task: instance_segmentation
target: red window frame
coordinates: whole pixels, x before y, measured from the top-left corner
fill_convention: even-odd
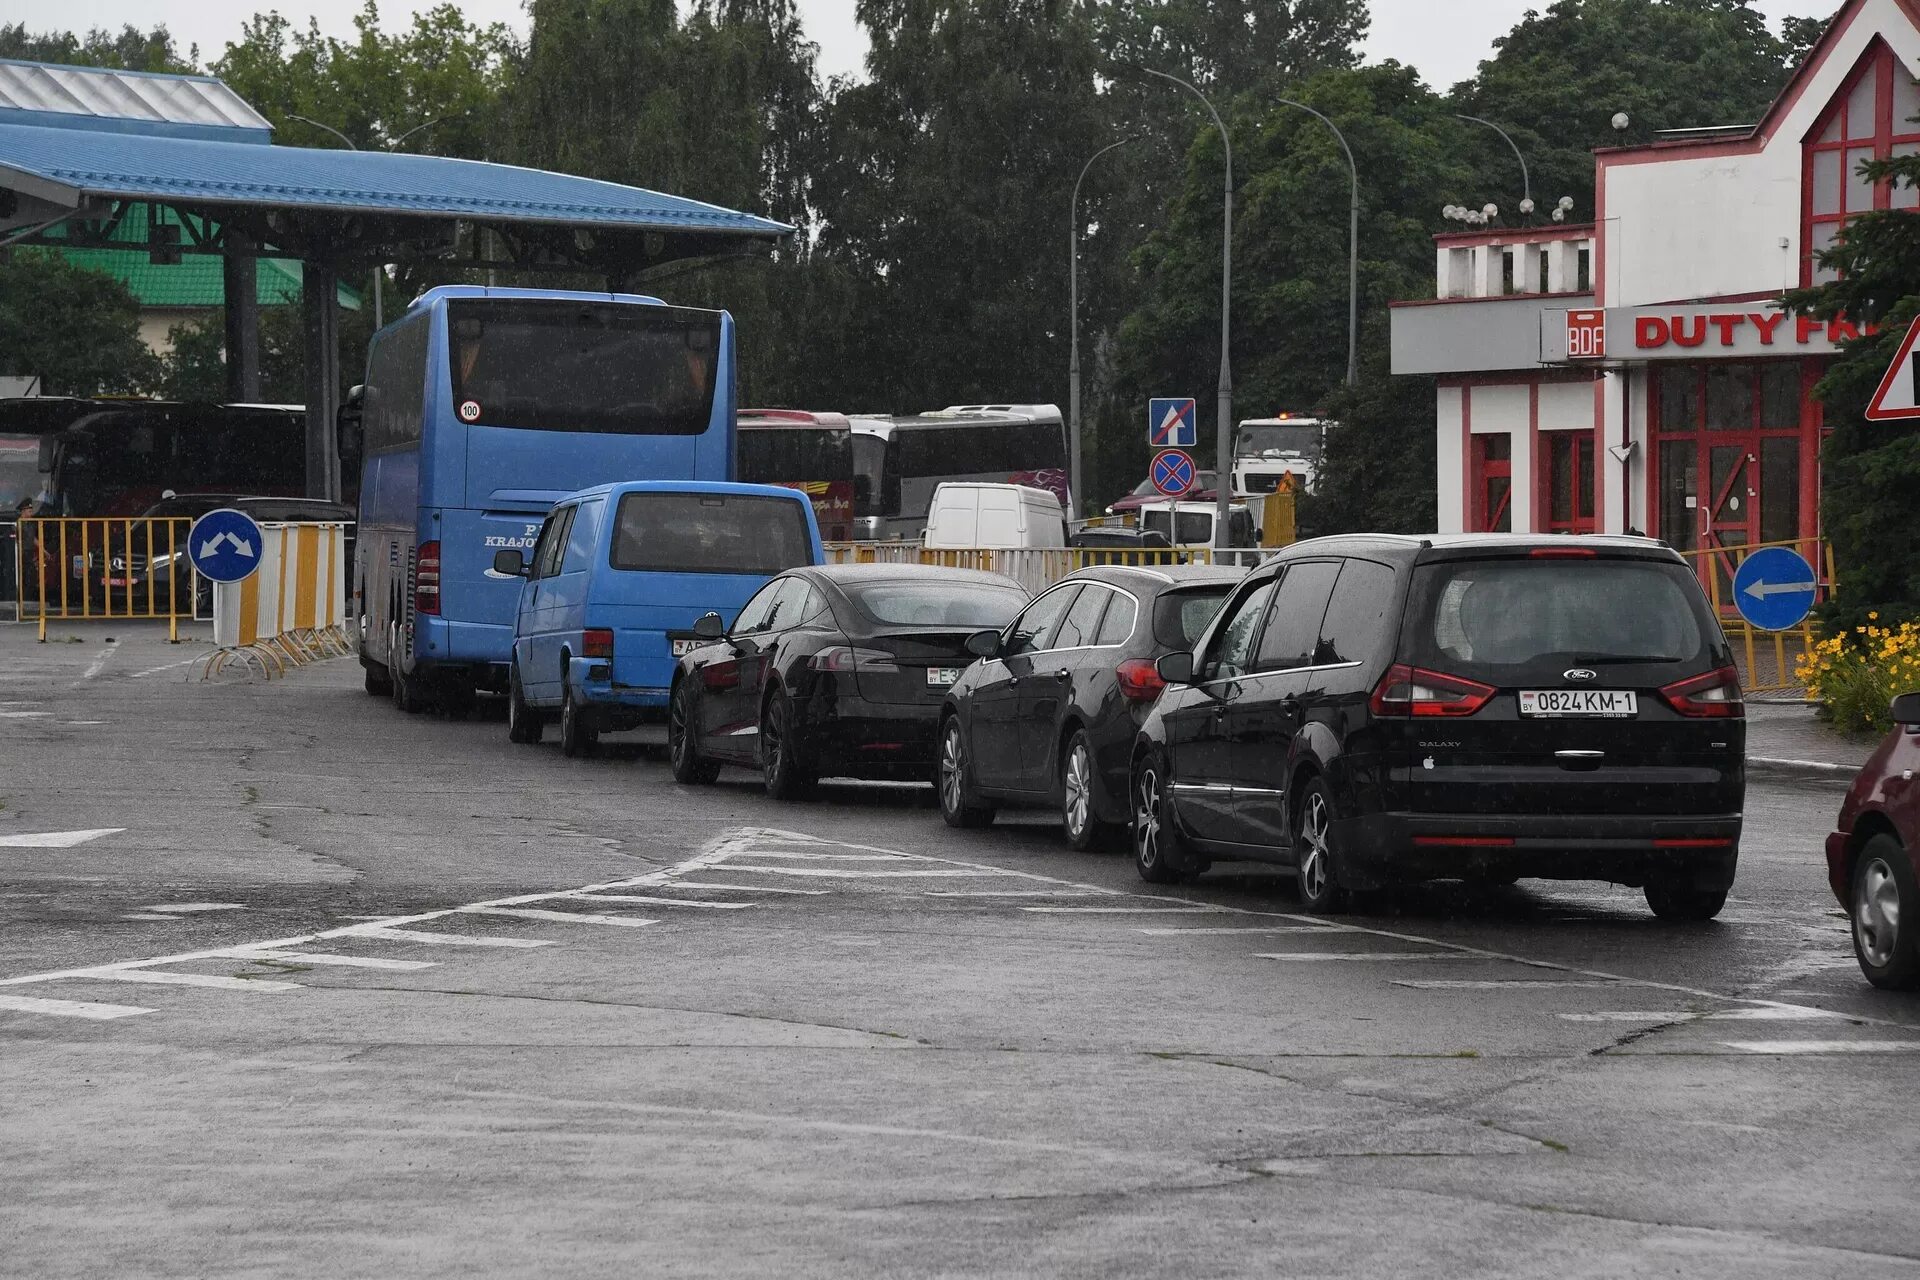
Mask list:
[[[1865,152],[1878,161],[1891,158],[1895,147],[1908,144],[1920,149],[1920,123],[1894,119],[1894,77],[1907,74],[1885,41],[1875,39],[1803,141],[1802,206],[1800,281],[1803,287],[1815,283],[1815,235],[1821,227],[1843,228],[1848,219],[1870,210],[1920,207],[1920,192],[1903,188],[1898,204],[1889,180],[1874,182],[1869,206],[1862,209],[1847,208],[1851,175]],[[1815,210],[1816,173],[1825,156],[1839,155],[1838,209]],[[1870,78],[1874,87],[1869,111],[1854,113],[1849,105],[1857,87]],[[1837,138],[1822,140],[1837,125]]]

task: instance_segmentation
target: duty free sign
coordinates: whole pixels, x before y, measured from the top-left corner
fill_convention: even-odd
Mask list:
[[[1828,322],[1784,313],[1765,303],[1741,305],[1548,310],[1541,315],[1541,363],[1583,363],[1593,361],[1645,361],[1831,354],[1846,340],[1860,336],[1860,328],[1843,319]]]

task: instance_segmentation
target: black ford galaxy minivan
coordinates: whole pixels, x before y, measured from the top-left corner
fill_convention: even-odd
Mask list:
[[[1141,730],[1132,757],[1133,846],[1140,875],[1157,883],[1195,874],[1219,859],[1255,859],[1296,867],[1302,903],[1316,911],[1341,910],[1352,893],[1416,879],[1596,879],[1643,887],[1656,915],[1703,920],[1719,913],[1735,874],[1744,794],[1744,706],[1727,642],[1691,568],[1665,543],[1634,537],[1482,534],[1422,537],[1359,535],[1298,542],[1247,576],[1191,652],[1167,655],[1158,665],[1169,686]]]

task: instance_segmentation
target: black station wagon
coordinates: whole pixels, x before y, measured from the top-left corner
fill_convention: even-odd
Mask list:
[[[1192,650],[1159,660],[1169,687],[1142,728],[1131,759],[1135,862],[1144,878],[1161,883],[1202,871],[1215,859],[1254,859],[1296,868],[1301,901],[1311,910],[1339,910],[1350,894],[1416,879],[1599,879],[1640,887],[1659,916],[1702,920],[1719,913],[1734,877],[1744,802],[1744,707],[1727,643],[1691,568],[1665,544],[1641,538],[1492,535],[1413,537],[1366,535],[1299,542],[1249,575]]]

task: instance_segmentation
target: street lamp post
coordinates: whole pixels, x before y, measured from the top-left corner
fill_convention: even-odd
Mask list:
[[[1232,159],[1230,138],[1222,120],[1207,97],[1194,85],[1183,79],[1149,68],[1140,68],[1148,74],[1171,82],[1193,94],[1207,110],[1221,136],[1224,152],[1220,364],[1217,388],[1216,465],[1216,510],[1214,546],[1217,555],[1227,549],[1229,536],[1228,525],[1231,491],[1233,432],[1231,397],[1230,349],[1231,257],[1232,227]]]
[[[1075,182],[1070,201],[1069,251],[1070,281],[1070,343],[1069,434],[1070,445],[1069,488],[1076,506],[1085,503],[1085,492],[1082,487],[1082,443],[1080,353],[1079,347],[1077,270],[1079,222],[1077,211],[1078,194],[1085,177],[1095,162],[1109,152],[1137,140],[1137,134],[1108,145],[1089,158]],[[1069,512],[1070,518],[1079,513]]]
[[[1511,137],[1503,128],[1489,120],[1465,114],[1455,113],[1457,118],[1482,125],[1492,130],[1501,137],[1513,151],[1520,165],[1523,182],[1523,199],[1519,209],[1522,214],[1532,214],[1534,207],[1530,191],[1530,179],[1523,153]]]
[[[383,328],[383,279],[386,266],[382,263],[376,265],[374,276],[374,293],[375,329]],[[338,138],[351,150],[361,150],[353,140],[341,131],[320,121],[294,113],[289,113],[290,118],[323,130]],[[451,118],[443,116],[427,121],[412,128],[393,140],[391,144],[382,150],[392,150],[417,133]]]
[[[1346,383],[1349,387],[1357,386],[1357,278],[1359,209],[1357,168],[1351,151],[1342,133],[1325,114],[1301,102],[1282,97],[1274,100],[1304,111],[1318,119],[1329,128],[1341,146],[1350,169],[1349,278],[1348,353]]]

